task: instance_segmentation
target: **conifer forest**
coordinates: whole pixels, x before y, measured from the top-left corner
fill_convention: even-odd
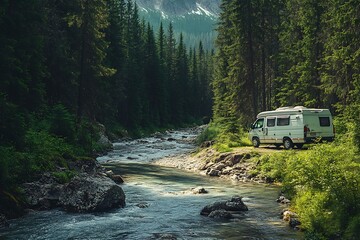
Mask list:
[[[303,225],[309,239],[356,239],[360,233],[360,126],[360,2],[356,0],[223,0],[220,7],[221,12],[215,29],[217,33],[212,50],[205,49],[200,38],[195,48],[186,46],[182,35],[175,37],[172,23],[155,28],[140,17],[137,4],[131,0],[5,0],[0,2],[0,212],[21,195],[17,188],[20,183],[36,178],[39,173],[54,169],[69,159],[91,157],[107,148],[98,144],[99,134],[104,128],[112,140],[124,137],[140,137],[157,131],[210,123],[203,140],[214,140],[218,145],[243,146],[248,128],[259,112],[286,106],[300,106],[331,109],[337,133],[335,142],[317,146],[295,157],[290,150],[277,158],[263,159],[263,172],[268,167],[290,169],[285,173],[276,172],[273,178],[282,181],[295,200],[295,209],[302,217]],[[294,168],[303,175],[289,172]],[[309,201],[313,207],[304,207]],[[300,159],[302,164],[293,164]],[[280,165],[273,161],[284,161]],[[311,159],[318,161],[317,166]]]

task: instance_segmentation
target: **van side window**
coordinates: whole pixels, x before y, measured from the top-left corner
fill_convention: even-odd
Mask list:
[[[277,117],[277,126],[285,126],[290,125],[290,116],[285,116],[287,117],[280,116],[282,117]]]
[[[264,119],[258,119],[254,125],[254,128],[262,128],[263,127]]]
[[[275,125],[275,118],[267,118],[267,127],[274,127]]]
[[[319,117],[320,125],[321,126],[330,126],[330,118],[328,117]]]

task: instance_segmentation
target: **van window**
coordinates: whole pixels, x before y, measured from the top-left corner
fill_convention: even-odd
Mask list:
[[[330,118],[328,117],[319,117],[320,125],[321,126],[330,126]]]
[[[277,126],[286,126],[290,124],[290,116],[279,116],[281,117],[277,117]]]
[[[267,127],[274,127],[275,125],[275,118],[267,118]]]
[[[255,128],[262,128],[263,127],[264,119],[259,119],[255,122],[254,127]]]

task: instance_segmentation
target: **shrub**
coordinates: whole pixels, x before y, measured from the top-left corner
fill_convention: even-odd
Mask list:
[[[221,152],[227,152],[232,150],[231,148],[242,146],[247,146],[251,145],[251,141],[247,139],[247,134],[242,129],[238,128],[231,127],[226,125],[222,125],[216,122],[212,122],[199,136],[197,140],[198,145],[206,141],[216,141],[217,143],[215,146],[216,149]]]
[[[268,156],[261,156],[258,168],[263,175],[282,181],[283,185],[283,189],[289,196],[293,198],[292,206],[299,215],[303,226],[310,234],[314,239],[321,239],[338,238],[344,235],[354,236],[357,230],[354,226],[358,226],[358,220],[360,212],[360,204],[358,200],[360,197],[360,167],[359,158],[356,152],[356,148],[351,143],[347,142],[340,143],[336,142],[335,143],[314,145],[309,151],[287,151],[279,154],[275,154]]]
[[[73,155],[73,150],[71,146],[66,143],[64,139],[57,137],[52,135],[47,132],[43,131],[38,132],[38,131],[29,130],[25,137],[26,149],[26,153],[25,159],[30,163],[28,167],[31,168],[25,170],[35,173],[42,171],[52,170],[55,166],[63,160],[63,155]]]

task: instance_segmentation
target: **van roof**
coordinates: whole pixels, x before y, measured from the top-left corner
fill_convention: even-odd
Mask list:
[[[272,111],[268,111],[260,112],[257,116],[257,118],[267,116],[286,115],[302,113],[319,113],[323,112],[329,114],[330,114],[330,111],[327,109],[308,108],[301,106],[297,106],[293,107],[289,106],[291,107],[282,107]]]

